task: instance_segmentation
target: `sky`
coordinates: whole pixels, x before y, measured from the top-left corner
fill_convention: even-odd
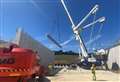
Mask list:
[[[73,51],[78,52],[79,46],[79,42],[75,40],[73,40],[68,44],[62,47],[64,48],[61,49],[59,48],[50,41],[46,36],[46,34],[50,34],[53,37],[60,43],[62,43],[67,40],[74,36],[71,26],[72,26],[60,0],[0,0],[0,39],[9,41],[13,39],[14,39],[17,27],[18,28],[23,28],[24,31],[47,47],[52,50],[61,50],[68,51],[72,50]],[[100,33],[97,32],[101,29],[100,28],[101,24],[99,23],[95,24],[93,30],[93,32],[91,28],[88,28],[82,31],[81,34],[83,41],[84,41],[88,50],[88,51],[92,51],[94,49],[106,48],[110,46],[120,39],[120,1],[118,0],[64,0],[67,7],[76,26],[79,23],[87,13],[93,8],[95,4],[98,4],[100,8],[96,14],[96,19],[100,18],[100,17],[104,16],[106,17],[106,21],[104,23]],[[83,26],[88,24],[91,22],[93,22],[94,16],[95,15],[91,15],[84,23]],[[86,44],[88,42],[98,35],[98,33],[101,37],[97,39],[92,43],[88,44]],[[92,32],[92,36],[90,40],[90,38]]]

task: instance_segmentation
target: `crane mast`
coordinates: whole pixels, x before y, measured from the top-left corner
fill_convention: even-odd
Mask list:
[[[88,55],[87,50],[85,46],[81,36],[80,35],[79,33],[78,38],[80,45],[81,51],[84,57],[86,58]]]
[[[69,13],[67,8],[63,0],[61,0],[62,3],[65,10],[66,11],[69,18],[72,24],[73,31],[75,35],[77,41],[78,40],[79,40],[81,51],[83,56],[86,57],[88,56],[87,50],[85,46],[81,36],[80,35],[79,31],[74,29],[75,27],[75,23],[74,25],[71,15],[70,17],[70,13]]]

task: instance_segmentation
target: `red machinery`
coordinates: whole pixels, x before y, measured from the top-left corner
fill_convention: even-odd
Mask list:
[[[8,48],[0,48],[0,82],[32,82],[28,80],[31,79],[35,79],[36,75],[37,76],[41,77],[44,76],[45,72],[45,68],[39,64],[39,58],[36,53],[29,49],[20,48],[14,45],[12,45]]]

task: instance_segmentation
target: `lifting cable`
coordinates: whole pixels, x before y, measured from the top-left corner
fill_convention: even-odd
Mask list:
[[[60,20],[58,19],[60,19],[59,14],[59,10],[57,9],[56,12],[56,18],[55,16],[56,20],[55,18],[56,22],[55,25],[56,23],[55,27],[56,25],[56,35],[59,43],[61,41],[61,37],[60,33],[61,35],[60,30],[60,23],[59,25]],[[56,8],[58,8],[59,8],[60,5],[58,4]]]
[[[56,24],[57,28],[58,36],[58,41],[61,42],[61,34],[60,36],[61,32],[60,34],[60,28],[59,19],[59,15],[57,15],[57,21],[56,19],[57,23],[57,26]]]
[[[98,34],[96,35],[100,35],[102,30],[103,26],[104,23],[102,22],[98,31]]]
[[[102,22],[98,31],[98,34],[99,36],[102,30],[104,22],[103,24]]]
[[[51,21],[53,21],[50,29],[50,33],[49,34],[54,36],[55,34],[55,36],[58,40],[59,42],[60,40],[61,34],[60,36],[61,33],[60,32],[59,19],[58,11],[56,11],[55,15],[56,17]]]
[[[98,39],[100,36],[103,26],[104,23],[102,22],[100,25],[100,27],[97,34],[95,38]],[[95,25],[92,26],[92,31],[90,37],[90,42],[92,40],[93,30],[93,28]],[[95,14],[93,19],[93,23],[95,21],[96,13]]]
[[[96,39],[100,34],[101,33],[103,26],[103,22],[102,24],[101,22],[100,27],[97,34]],[[91,29],[90,40],[91,42],[92,39],[94,28],[95,25],[92,25]],[[96,17],[96,12],[93,19],[93,23],[94,22]]]
[[[98,31],[97,36],[95,36],[96,39],[100,37],[99,36],[101,32],[103,27],[103,22],[102,24],[101,22],[100,27]],[[92,40],[94,28],[95,24],[93,25],[92,25],[91,29],[90,40],[88,41],[91,41]],[[95,21],[96,17],[96,13],[94,14],[93,23]],[[92,45],[91,47],[93,47]],[[93,37],[93,39],[94,39],[94,38]]]
[[[93,34],[95,24],[93,24],[91,28],[90,40],[91,41]],[[96,17],[96,13],[94,14],[93,23],[95,21]]]

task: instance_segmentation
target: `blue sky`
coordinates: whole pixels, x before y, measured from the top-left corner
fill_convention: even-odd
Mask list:
[[[71,27],[71,24],[63,7],[60,1],[61,0],[0,0],[0,33],[1,39],[8,40],[8,41],[14,38],[15,36],[16,28],[20,27],[24,29],[24,31],[28,33],[33,37],[49,48],[53,50],[60,50],[56,46],[47,39],[45,35],[48,33],[52,35],[59,43],[61,43],[69,39],[73,34]],[[119,6],[120,2],[119,0],[64,0],[67,7],[70,12],[71,15],[75,24],[77,25],[81,20],[90,10],[95,4],[99,4],[100,6],[100,8],[98,12],[97,11],[96,19],[102,16],[106,16],[106,20],[104,24],[100,34],[101,36],[102,37],[96,40],[96,41],[92,43],[87,45],[87,49],[90,50],[91,50],[94,48],[98,49],[101,48],[105,48],[113,44],[116,40],[120,39],[120,4]],[[72,41],[67,46],[66,44],[63,48],[63,50],[69,50],[78,51],[79,45],[79,43],[74,40]],[[82,33],[83,40],[86,42],[89,41],[91,30],[91,28],[85,29]],[[100,27],[100,24],[96,24],[94,29],[93,32],[93,37],[95,37]],[[83,24],[87,24],[91,22],[92,22],[93,18],[93,16],[92,16]]]

